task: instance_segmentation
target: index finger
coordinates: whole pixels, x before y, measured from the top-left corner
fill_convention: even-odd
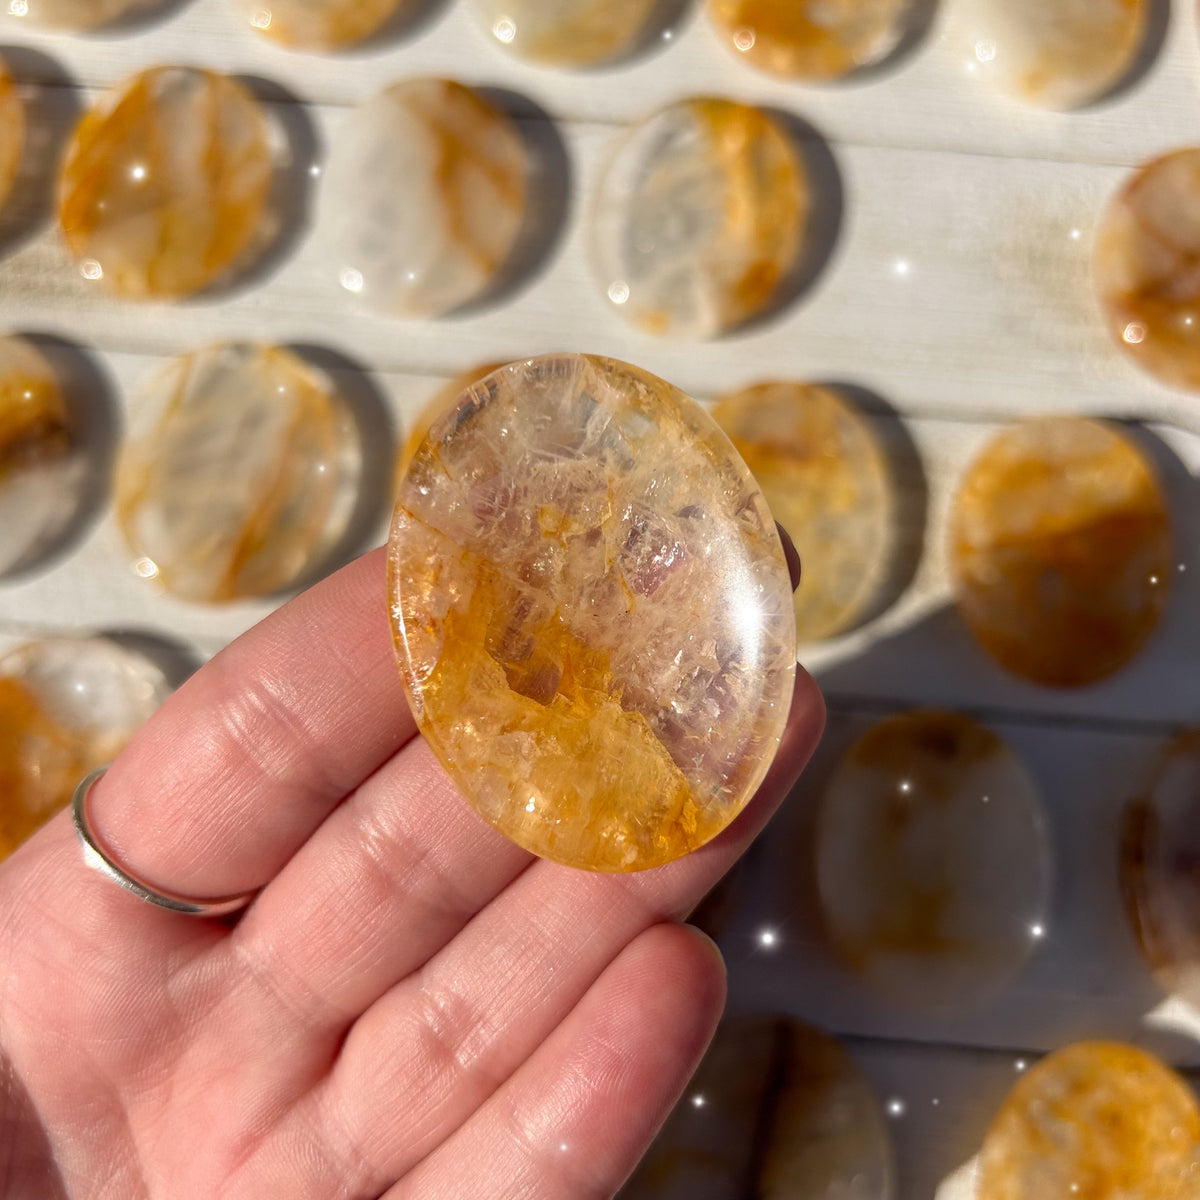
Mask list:
[[[200,899],[254,890],[271,879],[349,792],[416,734],[395,663],[387,615],[384,552],[377,549],[284,605],[217,655],[170,698],[93,788],[89,812],[96,833],[130,872],[162,888]]]

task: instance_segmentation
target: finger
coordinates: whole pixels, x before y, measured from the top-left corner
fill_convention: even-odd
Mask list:
[[[533,861],[533,856],[495,831],[466,804],[424,741],[416,738],[351,796],[285,867],[238,926],[226,951],[252,964],[252,975],[274,978],[294,997],[293,1006],[314,1031],[341,1031],[398,981],[423,964]]]
[[[714,946],[695,931],[681,926],[659,925],[642,933],[608,968],[545,1043],[457,1134],[385,1194],[384,1200],[452,1200],[485,1195],[490,1200],[602,1200],[608,1200],[630,1174],[687,1083],[712,1036],[724,1003],[724,972]]]
[[[683,918],[740,855],[790,789],[815,746],[823,726],[824,707],[814,682],[801,671],[785,736],[770,773],[752,804],[725,834],[697,852],[662,868],[633,875],[597,875],[538,860],[412,978],[398,984],[353,1025],[331,1076],[313,1097],[316,1106],[342,1114],[365,1162],[376,1164],[377,1175],[366,1182],[378,1186],[405,1173],[469,1116],[566,1015],[627,943],[658,922]],[[393,1097],[421,1094],[423,1114],[397,1111]]]
[[[387,617],[384,554],[376,550],[296,598],[226,648],[170,698],[91,792],[91,817],[97,835],[133,873],[167,889],[199,898],[236,894],[259,886],[275,875],[343,797],[415,734],[396,668]]]

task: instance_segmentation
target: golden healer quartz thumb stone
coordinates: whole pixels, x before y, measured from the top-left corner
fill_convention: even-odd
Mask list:
[[[408,698],[428,743],[472,806],[499,831],[536,854],[570,866],[613,873],[654,867],[691,852],[721,832],[745,806],[770,765],[787,717],[795,668],[795,628],[787,564],[764,497],[729,441],[700,406],[670,385],[630,365],[592,356],[560,354],[508,365],[469,388],[418,445],[401,482],[389,545],[389,587],[394,638]]]

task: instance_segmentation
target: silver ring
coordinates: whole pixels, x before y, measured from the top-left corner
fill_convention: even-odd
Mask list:
[[[258,892],[251,891],[240,895],[207,901],[195,900],[158,890],[130,873],[115,860],[114,856],[103,847],[90,828],[89,811],[89,798],[93,786],[109,769],[103,765],[89,773],[76,788],[72,800],[72,812],[75,831],[82,845],[85,863],[101,872],[141,900],[176,913],[193,916],[214,917],[226,915],[246,907]]]

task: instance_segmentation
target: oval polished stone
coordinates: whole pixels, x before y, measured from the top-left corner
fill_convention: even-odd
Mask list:
[[[731,1200],[734,1196],[766,1200],[890,1200],[894,1195],[894,1168],[890,1134],[877,1097],[853,1059],[831,1036],[790,1017],[755,1017],[723,1022],[688,1089],[618,1200]]]
[[[80,496],[82,465],[73,445],[68,413],[61,382],[52,364],[32,342],[20,336],[0,337],[0,576],[26,565],[60,534],[76,511]]]
[[[21,22],[35,27],[59,31],[82,32],[113,24],[123,19],[138,17],[160,6],[164,0],[9,0],[6,11]]]
[[[835,79],[882,61],[900,45],[912,19],[914,0],[706,0],[709,17],[725,41],[748,64],[767,73],[800,80],[817,81]]]
[[[855,625],[878,592],[888,569],[893,502],[888,462],[866,417],[832,389],[795,383],[767,383],[744,389],[718,401],[712,411],[762,487],[773,514],[791,536],[805,569],[794,600],[799,641],[806,642],[829,638]]]
[[[171,691],[163,671],[145,656],[103,637],[89,638],[58,638],[26,643],[0,658],[0,860],[7,856],[68,802],[76,785],[93,768],[112,761]]]
[[[974,73],[989,78],[1001,90],[1021,100],[1047,108],[1062,110],[1078,108],[1098,99],[1118,85],[1131,70],[1146,38],[1151,0],[965,0],[959,13]]]
[[[787,717],[795,668],[795,638],[788,571],[773,520],[758,486],[706,411],[678,390],[637,368],[603,358],[562,354],[508,365],[471,389],[432,428],[411,462],[400,489],[390,540],[390,589],[397,650],[409,701],[427,741],[463,794],[489,823],[532,852],[578,868],[627,872],[660,865],[696,849],[724,829],[746,805],[774,756]]]
[[[269,39],[293,49],[309,51],[326,51],[342,49],[369,39],[383,28],[408,0],[235,0],[235,4],[252,28]]]
[[[355,113],[334,146],[325,191],[331,241],[340,285],[381,312],[404,317],[438,317],[484,297],[513,252],[524,225],[529,162],[523,139],[515,122],[475,90],[445,79],[410,80],[390,87]]]
[[[1108,325],[1119,346],[1143,369],[1168,386],[1200,391],[1200,279],[1193,268],[1200,251],[1200,147],[1177,151],[1149,162],[1131,176],[1109,203],[1098,230],[1095,255],[1096,286]]]
[[[1106,678],[1131,660],[1157,627],[1166,604],[1171,578],[1171,527],[1168,504],[1152,465],[1130,438],[1108,423],[1078,418],[1052,418],[1019,423],[997,434],[970,466],[959,487],[949,519],[949,553],[960,613],[979,643],[1008,671],[1047,686],[1081,686]]]
[[[275,346],[227,344],[180,357],[152,382],[135,405],[129,440],[120,462],[117,485],[117,517],[135,558],[134,570],[180,598],[203,603],[269,595],[291,586],[322,563],[345,532],[354,507],[361,470],[361,450],[350,411],[329,380],[289,351]]]
[[[1032,1200],[1038,1198],[1097,1200],[1188,1200],[1200,1193],[1200,1113],[1195,1096],[1185,1081],[1149,1053],[1120,1043],[1092,1042],[1073,1045],[1045,1057],[1019,1079],[991,1125],[980,1158],[977,1200]]]
[[[599,185],[592,222],[592,249],[595,268],[605,294],[620,313],[648,334],[708,338],[744,323],[768,307],[794,268],[802,248],[811,204],[808,176],[798,150],[788,132],[764,110],[726,100],[702,98],[676,102],[637,127],[618,148]]]
[[[596,66],[621,57],[637,46],[646,36],[659,7],[659,0],[473,0],[473,6],[480,23],[499,43],[519,57],[543,65],[575,68]]]
[[[1048,894],[1049,858],[1043,813],[1036,790],[1024,768],[1000,738],[968,717],[945,712],[915,712],[886,719],[869,729],[845,754],[828,784],[817,816],[816,865],[821,910],[830,940],[846,964],[879,994],[925,1011],[943,1013],[965,1010],[993,998],[1018,975],[1043,933]]]
[[[0,207],[5,202],[16,178],[24,149],[26,129],[24,109],[14,81],[0,59]]]
[[[81,120],[68,148],[59,179],[59,219],[67,243],[86,279],[100,280],[111,290],[126,298],[160,298],[189,295],[221,281],[262,230],[274,168],[267,121],[250,92],[230,78],[207,70],[161,66],[136,75],[102,98]]]
[[[1200,729],[1178,734],[1162,748],[1138,797],[1129,803],[1124,814],[1121,854],[1121,880],[1127,911],[1143,954],[1165,991],[1200,1009],[1200,837]]]

